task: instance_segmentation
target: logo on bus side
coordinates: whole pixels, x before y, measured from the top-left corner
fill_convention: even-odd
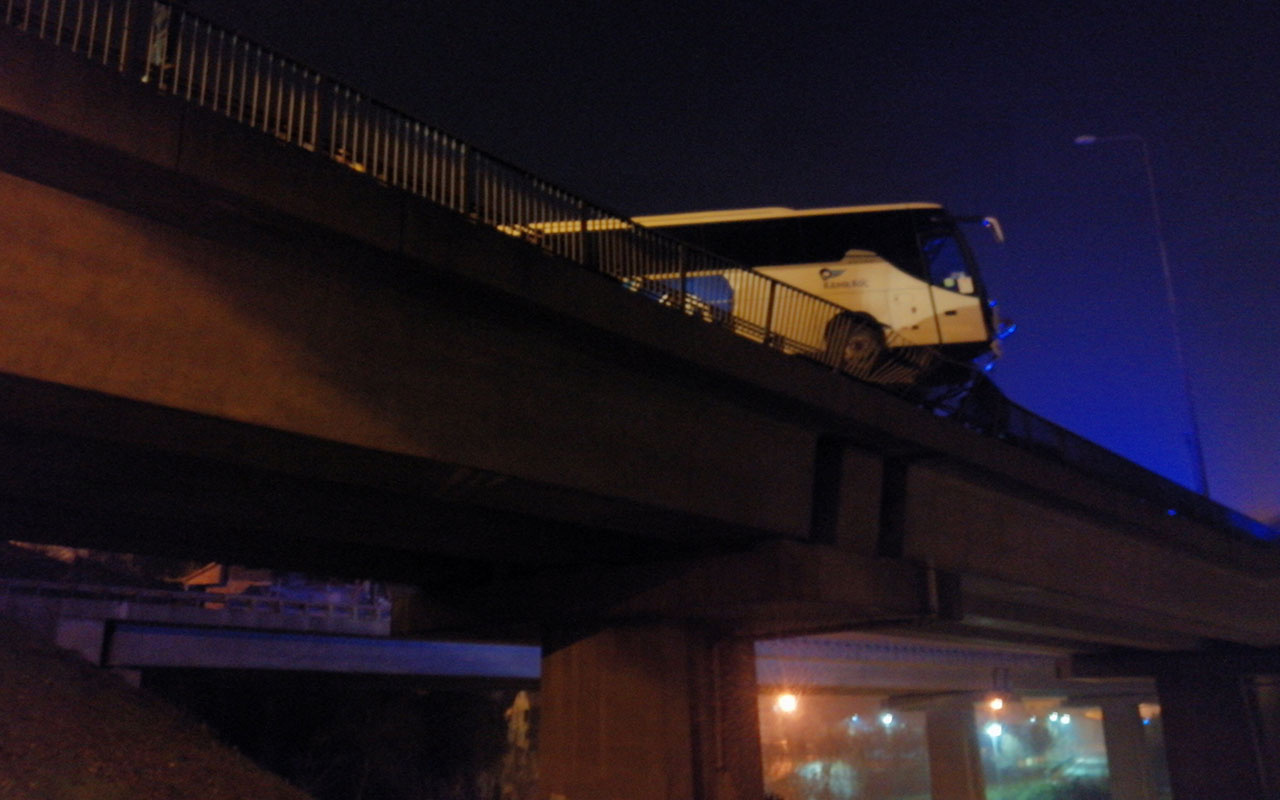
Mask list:
[[[845,273],[847,270],[839,269],[822,268],[819,272],[824,289],[866,288],[869,282],[865,279],[857,279],[835,280]]]

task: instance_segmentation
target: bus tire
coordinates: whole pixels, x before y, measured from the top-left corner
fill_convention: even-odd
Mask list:
[[[859,377],[867,377],[880,360],[887,347],[883,326],[872,316],[863,312],[844,312],[833,318],[827,325],[825,335],[828,361],[837,368]]]

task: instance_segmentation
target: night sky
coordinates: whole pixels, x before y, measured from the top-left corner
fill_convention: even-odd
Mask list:
[[[1077,134],[1140,134],[1149,144],[1211,497],[1262,520],[1280,517],[1280,12],[1274,0],[1037,3],[895,2],[616,3],[385,0],[284,2],[199,0],[188,7],[609,209],[628,215],[767,205],[810,207],[935,200],[960,213],[998,215],[1009,240],[998,248],[973,231],[993,294],[1018,327],[992,377],[1014,401],[1156,471],[1192,487],[1187,395],[1178,365],[1141,152],[1132,141],[1076,147]]]

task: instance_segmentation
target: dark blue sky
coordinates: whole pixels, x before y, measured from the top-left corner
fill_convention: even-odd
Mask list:
[[[1140,151],[1133,143],[1073,146],[1077,134],[1140,134],[1149,142],[1212,497],[1260,519],[1280,516],[1280,9],[1273,1],[1040,3],[894,2],[618,3],[378,0],[266,3],[249,0],[200,0],[189,7],[606,207],[633,214],[765,205],[820,206],[919,200],[939,201],[960,212],[998,215],[1009,238],[1005,247],[981,247],[989,285],[1019,327],[993,377],[1015,401],[1177,481],[1193,484],[1187,445],[1187,402],[1179,372]]]

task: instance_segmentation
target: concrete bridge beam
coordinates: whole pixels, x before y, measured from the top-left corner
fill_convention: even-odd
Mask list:
[[[1180,669],[1167,669],[1156,675],[1156,683],[1161,705],[1173,800],[1200,800],[1211,797],[1234,798],[1238,800],[1275,800],[1277,795],[1266,788],[1265,779],[1267,761],[1260,735],[1257,710],[1245,678],[1237,673],[1222,670],[1215,665],[1203,663],[1193,665],[1184,663]]]

